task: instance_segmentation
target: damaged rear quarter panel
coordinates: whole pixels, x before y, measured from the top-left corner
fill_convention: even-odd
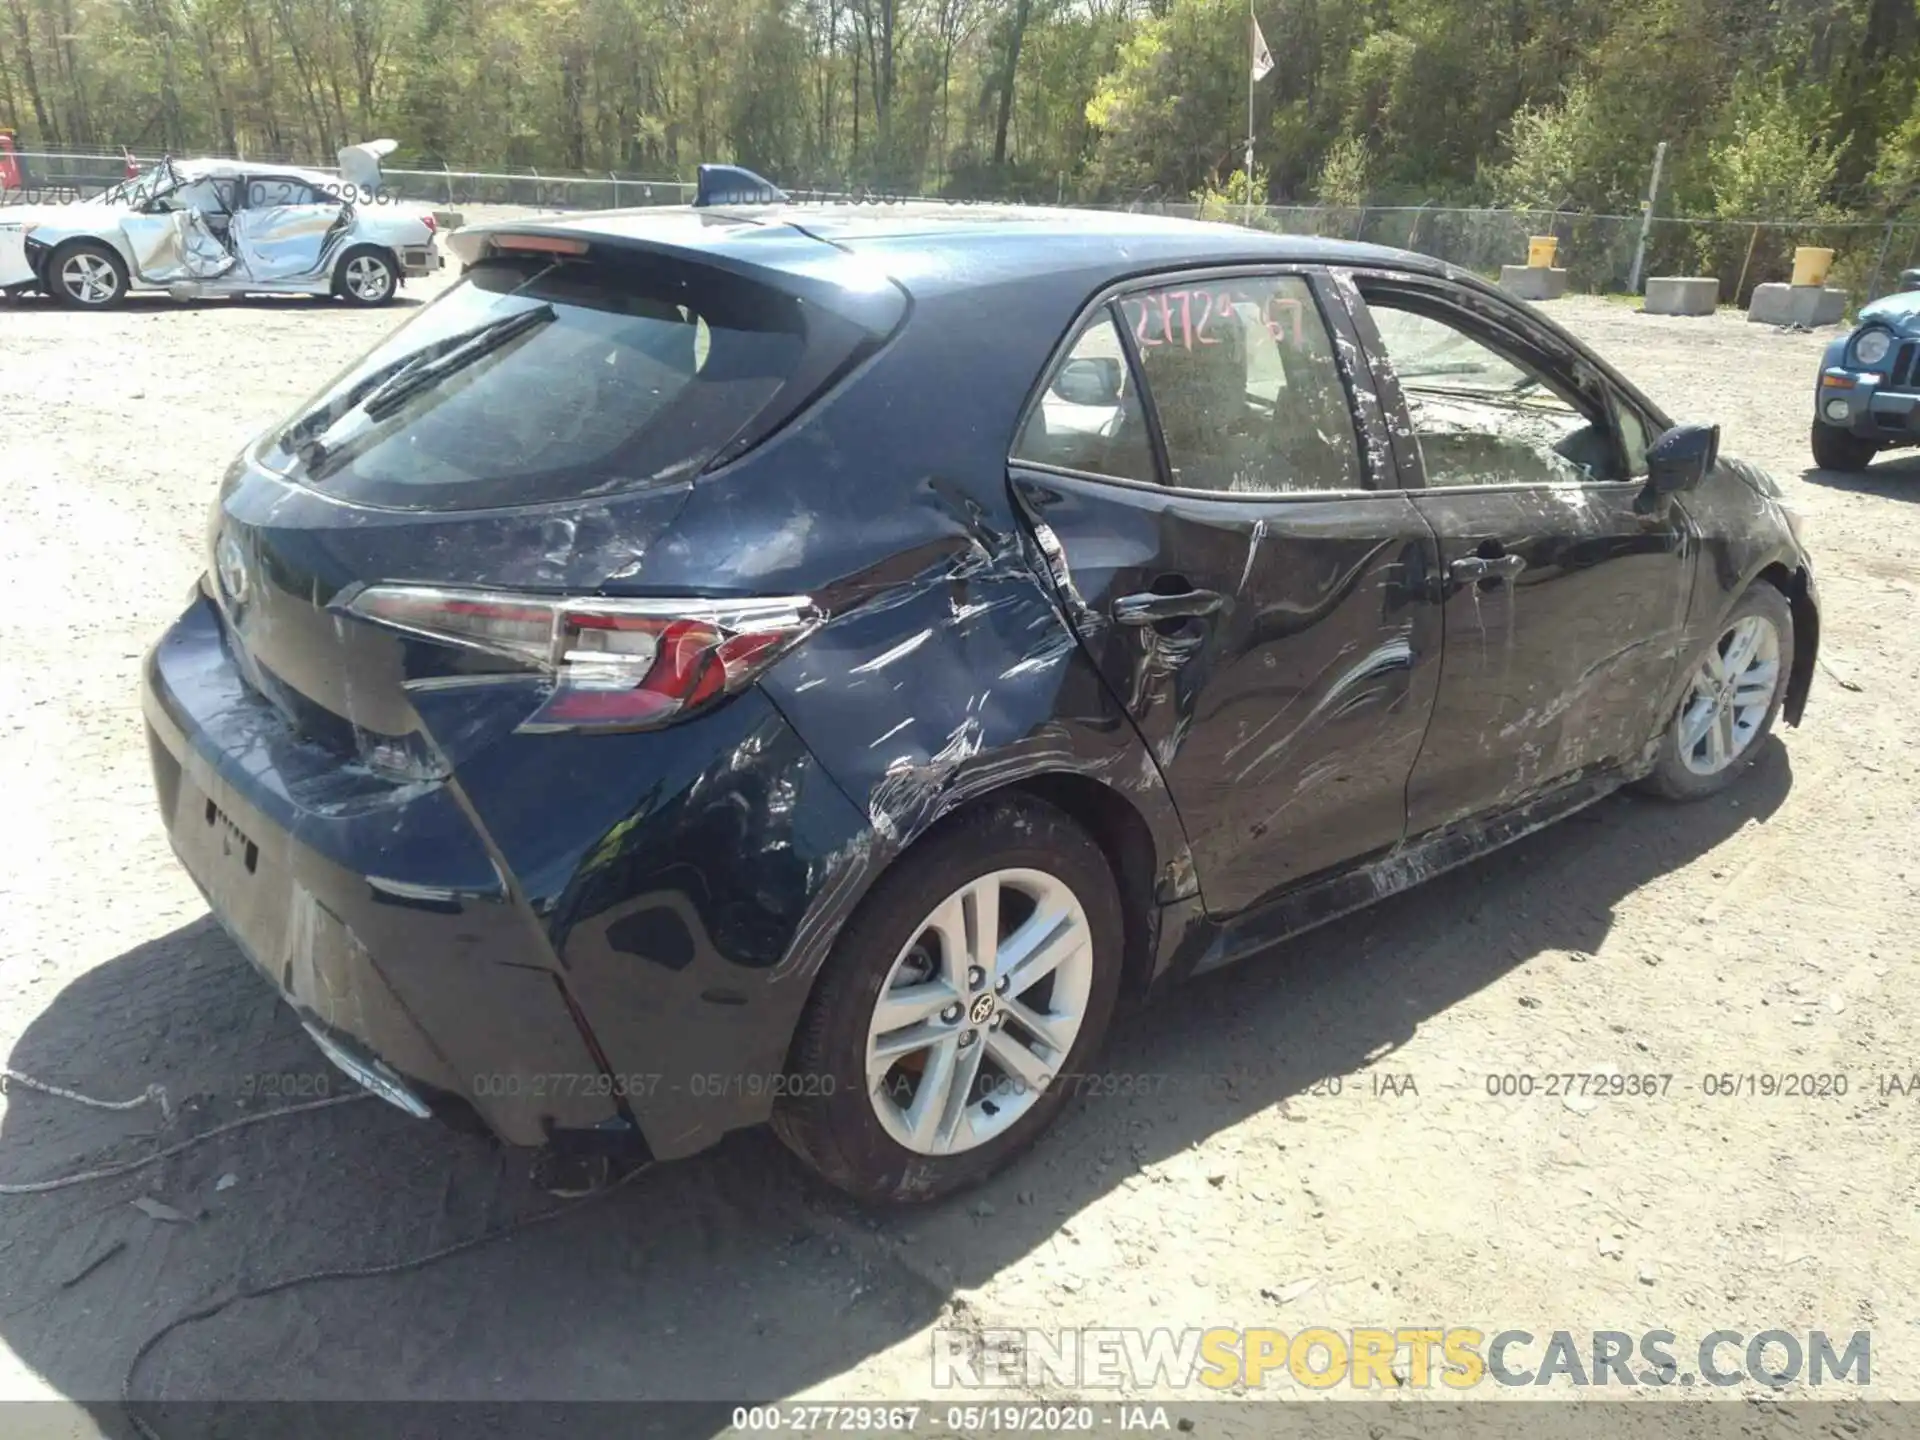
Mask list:
[[[916,287],[914,312],[885,355],[833,399],[744,461],[702,481],[670,533],[648,556],[636,581],[651,588],[697,583],[709,593],[808,594],[828,613],[826,624],[761,678],[761,687],[867,822],[864,831],[818,865],[810,908],[771,980],[790,987],[796,1012],[839,929],[878,874],[941,816],[992,791],[1043,775],[1083,775],[1119,794],[1147,823],[1161,874],[1190,875],[1180,823],[1150,754],[1076,641],[1040,557],[1012,509],[1005,466],[1014,423],[1028,391],[1084,299],[1110,272],[1090,272],[1082,289],[1056,275],[1029,281],[1012,251],[1001,274],[989,252],[953,288],[927,281]]]
[[[1178,891],[1178,876],[1191,874],[1180,824],[1150,753],[1077,642],[1049,586],[1036,571],[1024,535],[1008,530],[991,551],[972,543],[952,550],[872,602],[836,619],[772,672],[762,684],[868,821],[869,831],[844,859],[844,872],[822,889],[814,924],[797,941],[782,969],[807,976],[826,958],[834,931],[885,866],[942,817],[989,793],[1043,775],[1078,774],[1119,792],[1146,821],[1154,839],[1162,890]]]

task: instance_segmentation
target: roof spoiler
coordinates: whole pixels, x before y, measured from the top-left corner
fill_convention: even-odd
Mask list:
[[[698,168],[698,179],[694,207],[709,207],[719,205],[780,203],[788,198],[784,192],[761,176],[749,170],[732,165],[702,164]]]

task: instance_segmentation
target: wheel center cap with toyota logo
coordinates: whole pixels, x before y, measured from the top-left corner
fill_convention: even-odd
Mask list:
[[[249,580],[244,555],[236,538],[230,531],[222,534],[216,548],[215,567],[220,585],[231,604],[237,607],[245,602],[248,594]]]
[[[995,1010],[995,1002],[992,994],[982,993],[972,1002],[968,1012],[969,1020],[976,1025],[984,1025],[992,1016]]]

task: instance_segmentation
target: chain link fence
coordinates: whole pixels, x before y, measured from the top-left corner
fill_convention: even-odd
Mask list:
[[[455,207],[463,205],[507,205],[559,210],[626,208],[691,203],[698,187],[691,181],[663,180],[611,171],[595,174],[546,173],[530,167],[520,172],[383,166],[380,201]],[[17,151],[24,168],[24,188],[0,192],[0,203],[71,202],[94,196],[125,178],[126,161],[119,155],[65,151]],[[854,189],[788,187],[787,193],[801,203],[963,203],[932,197]],[[251,162],[265,166],[287,166],[337,177],[338,167],[252,155]],[[157,163],[159,156],[135,157],[142,167]]]
[[[1530,237],[1552,235],[1558,240],[1556,264],[1567,269],[1569,290],[1588,293],[1629,293],[1643,222],[1639,215],[1433,207],[1239,206],[1156,204],[1130,207],[1169,215],[1224,220],[1278,232],[1363,241],[1426,253],[1495,280],[1502,265],[1526,263]],[[1920,263],[1920,221],[1793,221],[1656,216],[1648,225],[1639,281],[1652,276],[1713,276],[1718,280],[1721,303],[1746,307],[1757,284],[1789,281],[1796,247],[1820,247],[1835,252],[1827,284],[1848,292],[1850,310],[1897,289],[1902,271]]]
[[[694,184],[606,172],[598,175],[546,174],[531,168],[523,172],[458,170],[443,166],[435,169],[383,168],[382,200],[456,207],[462,205],[515,205],[559,209],[592,209],[684,204],[694,198]],[[75,201],[94,195],[126,178],[123,156],[75,152],[19,151],[24,173],[22,189],[7,192],[7,201]],[[337,167],[255,157],[250,158],[263,165],[290,165],[328,175],[338,175]],[[135,163],[145,166],[158,162],[159,156],[139,156]]]
[[[1525,262],[1530,236],[1554,235],[1571,291],[1622,294],[1630,290],[1642,216],[1426,206],[1209,205],[1151,202],[1111,208],[1232,222],[1270,231],[1358,240],[1426,253],[1495,279],[1502,265]],[[1901,272],[1920,263],[1920,221],[1794,221],[1656,216],[1648,226],[1640,277],[1671,275],[1715,276],[1722,303],[1745,307],[1756,285],[1790,278],[1794,248],[1813,245],[1835,252],[1828,283],[1847,292],[1850,311],[1897,288]],[[596,209],[685,204],[695,196],[692,183],[607,172],[595,175],[465,170],[442,168],[384,168],[381,199],[441,206],[507,205],[549,209]],[[5,193],[5,201],[82,199],[124,179],[126,161],[118,155],[33,151],[22,153],[24,189]],[[797,200],[885,203],[925,197],[810,190],[792,192]],[[334,166],[304,166],[333,175]]]

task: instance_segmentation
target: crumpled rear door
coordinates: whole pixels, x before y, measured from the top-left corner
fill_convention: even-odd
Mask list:
[[[310,276],[320,269],[328,235],[343,214],[339,203],[309,203],[244,209],[234,216],[230,236],[250,278],[258,280],[287,280]]]
[[[128,215],[119,222],[134,259],[134,269],[141,279],[157,283],[218,278],[236,265],[235,256],[211,229],[199,210],[184,209],[164,213]]]

